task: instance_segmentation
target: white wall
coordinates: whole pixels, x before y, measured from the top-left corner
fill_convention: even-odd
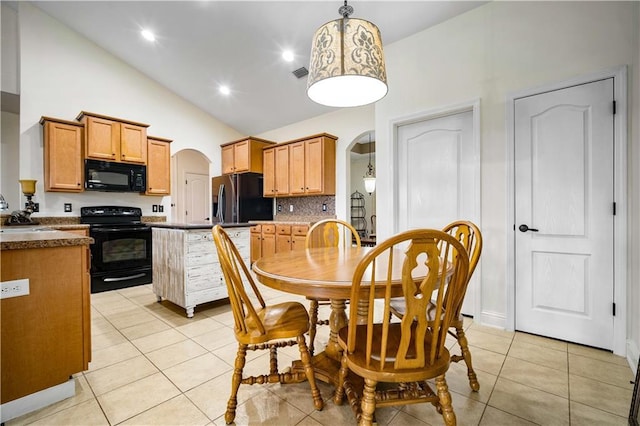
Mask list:
[[[636,47],[635,60],[631,70],[632,84],[629,91],[631,95],[631,121],[630,144],[628,167],[629,171],[629,234],[631,238],[631,243],[629,249],[629,258],[630,270],[628,276],[629,283],[628,300],[628,309],[630,313],[628,321],[629,350],[633,359],[638,360],[640,355],[640,220],[640,95],[640,8],[637,6],[635,43]]]
[[[378,234],[381,239],[393,233],[394,215],[391,200],[394,187],[393,144],[391,124],[394,120],[428,110],[477,98],[481,98],[482,224],[484,243],[482,262],[482,317],[498,324],[506,317],[506,254],[509,223],[507,219],[506,114],[505,100],[509,93],[625,64],[634,70],[629,92],[632,100],[638,92],[638,2],[492,2],[486,5],[386,47],[385,52],[390,91],[388,95],[376,105],[376,114],[378,198]],[[638,105],[635,99],[631,117],[634,128],[630,143],[630,171],[629,189],[630,207],[629,216],[631,253],[629,277],[629,289],[638,287],[640,281],[638,271],[639,222],[638,195]],[[637,346],[640,306],[636,297],[627,309],[635,331],[630,330]]]
[[[239,138],[243,135],[184,100],[28,3],[19,2],[21,73],[20,154],[19,178],[38,179],[35,200],[40,203],[41,215],[63,216],[63,203],[72,202],[74,211],[67,215],[78,216],[80,206],[103,204],[123,204],[143,207],[143,214],[152,214],[151,205],[162,203],[165,207],[165,214],[169,216],[170,197],[147,197],[136,194],[112,194],[106,199],[105,194],[84,192],[79,194],[44,192],[42,129],[38,123],[42,115],[72,120],[83,110],[149,124],[148,134],[172,139],[171,154],[186,148],[197,149],[211,160],[211,175],[218,175],[220,170],[220,144]],[[13,160],[3,158],[3,162]]]
[[[5,162],[4,159],[14,159],[19,157],[19,145],[13,141],[18,141],[19,135],[19,115],[4,111],[0,113],[1,117],[0,152],[0,163],[2,166],[0,173],[0,192],[9,204],[9,212],[3,212],[6,214],[14,210],[22,210],[21,204],[26,200],[21,194],[19,181],[14,177],[19,175],[18,162],[9,160]]]
[[[317,117],[263,133],[256,136],[276,142],[282,142],[320,133],[328,133],[338,137],[336,148],[336,217],[347,221],[349,217],[350,159],[349,152],[353,143],[366,132],[372,130],[374,123],[374,105],[360,107],[340,109]]]
[[[0,3],[1,27],[1,37],[0,41],[1,45],[0,66],[1,73],[0,84],[1,91],[19,95],[20,82],[19,75],[19,53],[18,24],[17,11],[4,2]]]

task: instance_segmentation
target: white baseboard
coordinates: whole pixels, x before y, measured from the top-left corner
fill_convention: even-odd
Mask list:
[[[627,340],[627,352],[626,350],[627,358],[628,363],[629,362],[630,366],[636,375],[636,370],[639,364],[640,354],[640,349],[637,343],[631,340]]]
[[[493,312],[489,312],[485,311],[480,314],[478,323],[481,325],[486,326],[503,329],[506,330],[506,318],[504,314]]]
[[[75,395],[75,380],[71,378],[66,382],[43,390],[9,402],[0,405],[0,422],[2,423],[52,404]]]

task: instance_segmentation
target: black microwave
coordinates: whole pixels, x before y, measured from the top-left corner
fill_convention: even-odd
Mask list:
[[[138,165],[86,159],[85,162],[85,190],[100,191],[123,192],[144,192],[146,189],[146,165]]]

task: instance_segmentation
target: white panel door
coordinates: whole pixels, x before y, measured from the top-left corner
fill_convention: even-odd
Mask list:
[[[186,181],[186,208],[185,213],[186,223],[202,223],[210,220],[209,208],[210,180],[208,174],[190,173],[185,173]]]
[[[613,343],[613,230],[613,175],[614,148],[613,131],[613,79],[608,79],[515,100],[515,195],[516,329],[528,332],[611,350]]]
[[[419,228],[430,228],[439,229],[456,220],[470,220],[475,222],[479,215],[476,206],[479,195],[474,193],[475,183],[474,172],[479,168],[478,159],[474,158],[473,133],[473,112],[469,111],[398,126],[398,199],[397,208],[398,232]],[[462,313],[473,315],[476,295],[479,291],[480,279],[480,270],[476,269],[468,288]]]

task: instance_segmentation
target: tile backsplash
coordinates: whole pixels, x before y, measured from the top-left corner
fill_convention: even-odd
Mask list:
[[[335,196],[310,196],[308,197],[292,197],[276,198],[276,204],[277,208],[274,220],[285,220],[290,217],[302,217],[306,216],[335,218]],[[323,211],[323,204],[326,204],[326,211]]]

